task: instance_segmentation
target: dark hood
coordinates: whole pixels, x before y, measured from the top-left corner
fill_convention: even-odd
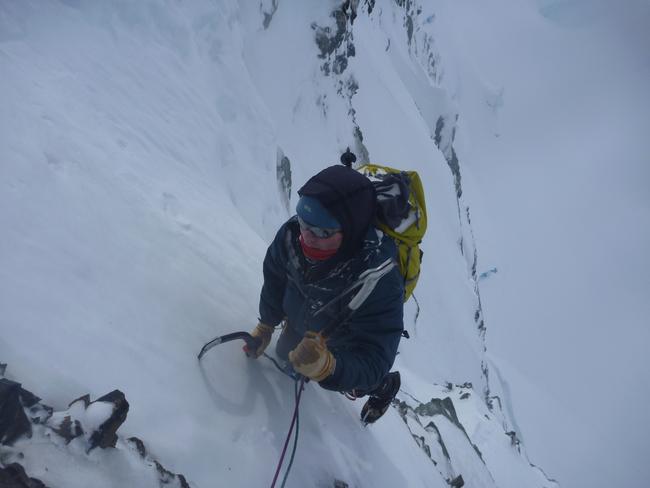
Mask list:
[[[326,168],[311,178],[307,182],[297,193],[301,196],[308,196],[316,198],[341,224],[343,235],[343,241],[337,256],[342,257],[348,257],[353,255],[361,248],[368,229],[374,220],[376,207],[376,196],[374,186],[369,179],[355,170],[341,165]]]

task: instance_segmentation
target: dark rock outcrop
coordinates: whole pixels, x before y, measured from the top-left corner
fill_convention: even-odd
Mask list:
[[[450,486],[453,488],[460,488],[464,487],[464,480],[462,476],[463,475],[458,475],[458,476],[449,482]]]
[[[56,412],[50,407],[41,403],[39,398],[22,388],[21,384],[0,377],[0,443],[6,446],[6,451],[0,461],[0,488],[46,488],[43,482],[28,476],[20,462],[26,456],[13,443],[21,437],[39,436],[38,443],[46,442],[54,436],[64,439],[68,443],[75,439],[86,443],[86,453],[96,448],[116,448],[118,440],[117,431],[127,417],[129,405],[122,391],[114,390],[92,402],[88,394],[81,396],[68,405],[68,410]],[[136,437],[131,437],[125,442],[134,447],[126,453],[142,463],[142,469],[156,468],[159,485],[182,488],[191,488],[184,475],[171,472],[156,460],[147,455],[144,443]],[[76,450],[70,450],[70,456],[76,456]],[[41,425],[39,429],[33,430],[33,425]]]
[[[67,444],[77,437],[85,436],[87,440],[87,452],[97,447],[106,448],[115,447],[117,440],[117,430],[126,419],[129,408],[129,405],[123,393],[119,390],[115,390],[92,402],[88,394],[81,396],[69,404],[69,410],[62,412],[57,412],[47,424],[57,434],[65,439]],[[96,416],[98,412],[92,412],[94,406],[98,406],[102,403],[110,405],[110,413],[101,413],[106,416],[97,427],[88,426],[94,422],[89,422],[88,415]]]
[[[162,486],[171,484],[177,482],[180,488],[190,488],[190,486],[183,475],[173,473],[162,466],[158,461],[154,460],[155,465],[159,475],[159,481]]]
[[[31,437],[32,433],[32,428],[31,423],[24,411],[24,407],[28,407],[33,405],[39,399],[29,392],[21,388],[21,384],[2,378],[0,381],[0,444],[11,445],[19,438],[24,435]]]
[[[109,418],[99,426],[99,428],[93,432],[89,440],[90,444],[88,450],[92,450],[96,447],[106,448],[111,447],[115,447],[117,440],[117,430],[122,424],[126,420],[129,408],[129,404],[121,390],[114,390],[93,402],[88,406],[101,402],[113,404],[113,411]]]
[[[66,443],[70,443],[74,439],[83,435],[84,433],[83,429],[80,422],[76,419],[72,420],[70,416],[65,416],[61,422],[54,426],[52,426],[52,430],[57,434],[65,439]]]
[[[291,163],[289,159],[280,148],[278,148],[276,162],[276,175],[281,202],[288,214],[291,214],[290,203],[292,183]]]
[[[34,478],[30,478],[26,473],[24,469],[20,464],[12,463],[3,468],[0,466],[0,487],[5,488],[47,488],[45,484],[39,480]]]
[[[131,437],[126,440],[133,445],[140,456],[143,460],[146,456],[146,449],[143,441],[140,439],[136,437]]]

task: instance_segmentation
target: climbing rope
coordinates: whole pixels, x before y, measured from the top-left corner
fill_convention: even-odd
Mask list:
[[[288,465],[282,482],[281,488],[284,488],[295,457],[297,446],[299,431],[299,412],[297,412],[296,417],[296,432],[294,438],[294,443],[292,451]],[[298,379],[294,383],[294,394],[296,401],[298,401],[299,391]]]
[[[283,368],[274,358],[270,356],[266,353],[263,353],[263,356],[271,361],[280,372],[285,375],[294,380],[298,379],[301,376],[294,372],[292,373],[287,370],[287,368]]]
[[[293,447],[289,462],[280,488],[284,488],[296,454],[299,431],[299,405],[304,384],[310,380],[297,373],[290,368],[282,366],[273,358],[264,352],[263,356],[270,360],[280,372],[294,380],[294,397],[295,405],[290,427],[272,483],[270,488],[275,488],[276,483],[286,454],[288,445],[295,425],[295,434]],[[199,363],[207,351],[220,344],[231,341],[241,339],[247,343],[244,349],[248,356],[248,350],[254,351],[259,345],[259,339],[254,338],[248,332],[236,332],[214,338],[203,346],[198,355]]]
[[[278,478],[284,459],[291,436],[295,425],[296,425],[296,432],[292,454],[281,486],[284,487],[293,462],[297,446],[298,434],[299,405],[301,397],[301,394],[304,388],[305,378],[303,377],[296,377],[294,385],[295,403],[294,411],[289,431],[287,435],[278,465],[270,488],[274,488]]]
[[[299,432],[299,404],[304,385],[306,378],[294,372],[292,373],[287,370],[287,368],[283,368],[274,358],[263,352],[263,356],[271,361],[278,370],[283,374],[294,380],[294,402],[295,402],[293,418],[290,427],[272,483],[270,488],[274,488],[285,457],[288,445],[295,424],[295,433],[293,446],[289,461],[280,488],[284,488],[296,454]]]

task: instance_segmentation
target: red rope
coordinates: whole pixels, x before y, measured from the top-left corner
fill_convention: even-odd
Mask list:
[[[286,438],[279,462],[270,488],[274,488],[280,472],[287,449],[291,436],[298,414],[299,408],[299,404],[304,383],[305,380],[303,376],[300,382],[299,389],[295,404],[294,411],[289,431]]]

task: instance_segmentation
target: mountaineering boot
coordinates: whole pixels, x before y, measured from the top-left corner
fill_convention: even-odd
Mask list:
[[[361,414],[361,421],[366,424],[373,423],[379,419],[387,410],[392,401],[399,391],[401,384],[401,379],[398,371],[388,373],[384,379],[381,385],[377,388],[369,393],[369,398],[363,406]]]

